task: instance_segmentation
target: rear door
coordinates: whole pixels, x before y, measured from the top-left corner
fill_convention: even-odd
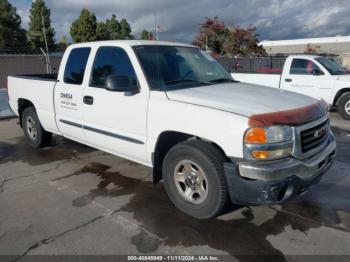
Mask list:
[[[85,100],[83,105],[84,119],[84,129],[87,140],[91,145],[101,149],[142,163],[146,162],[147,117],[147,108],[149,93],[148,87],[144,85],[140,85],[139,79],[143,77],[142,71],[135,55],[130,47],[104,46],[100,46],[96,51],[90,74],[90,80],[84,91],[84,96]],[[129,77],[134,85],[138,85],[140,92],[133,94],[111,91],[106,90],[106,80],[110,75],[125,76]]]
[[[83,83],[84,81],[85,71],[87,63],[91,50],[89,47],[77,47],[67,51],[62,61],[62,65],[65,65],[65,69],[60,74],[58,79],[60,80],[56,85],[54,98],[56,113],[56,122],[61,133],[65,136],[74,140],[84,141],[83,123],[82,104],[82,95],[84,87]]]
[[[282,88],[291,91],[303,94],[319,99],[321,98],[327,101],[329,101],[332,94],[333,80],[328,71],[319,65],[314,61],[310,59],[294,58],[290,65],[290,69],[289,74],[284,74],[281,80],[281,84]]]

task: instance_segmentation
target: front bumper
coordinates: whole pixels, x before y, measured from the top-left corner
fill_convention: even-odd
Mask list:
[[[335,157],[336,151],[335,135],[331,134],[327,146],[320,152],[314,156],[306,160],[301,160],[291,157],[279,160],[264,162],[237,162],[239,163],[230,162],[225,164],[225,172],[230,198],[233,203],[254,205],[282,203],[289,199],[306,191],[312,185],[318,182],[322,176],[331,166]]]

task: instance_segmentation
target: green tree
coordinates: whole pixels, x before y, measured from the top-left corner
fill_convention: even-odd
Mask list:
[[[68,41],[67,36],[66,37],[65,35],[61,37],[60,43],[67,46],[69,45]]]
[[[130,25],[124,17],[120,22],[120,39],[134,39],[134,37],[135,36],[131,35],[131,27]]]
[[[112,40],[115,40],[120,39],[120,25],[118,20],[117,20],[115,15],[113,14],[111,18],[106,20],[106,24],[107,30],[110,36],[111,41]]]
[[[47,42],[49,47],[53,47],[55,44],[55,40],[54,38],[55,34],[55,30],[51,26],[51,21],[50,17],[51,11],[47,7],[43,0],[37,0],[32,2],[30,13],[29,31],[30,39],[31,44],[32,48],[38,49],[41,47],[45,47],[45,38],[44,34],[43,25],[44,24],[46,34]],[[43,21],[41,20],[43,16]]]
[[[96,33],[97,25],[96,16],[88,10],[84,8],[85,9],[82,9],[81,13],[78,19],[73,22],[70,29],[70,33],[74,42],[78,43],[81,42],[85,42],[94,41],[96,38]]]
[[[0,0],[0,48],[26,47],[28,43],[26,35],[26,31],[20,27],[21,23],[21,18],[17,13],[16,8],[11,5],[7,0]]]
[[[126,19],[123,19],[119,22],[114,14],[110,17],[112,18],[106,20],[106,22],[97,22],[96,17],[93,13],[90,13],[86,8],[81,11],[80,17],[72,23],[70,32],[74,42],[84,42],[98,40],[107,40],[130,39],[134,39],[134,37],[131,33],[131,28],[129,24]]]
[[[98,40],[110,40],[111,38],[111,36],[108,30],[106,23],[102,22],[98,22],[97,24],[96,31],[96,35],[95,39]]]
[[[145,30],[142,31],[140,36],[141,40],[152,40],[153,38],[153,33],[149,31]]]
[[[58,44],[58,48],[59,46],[60,50],[65,50],[66,48],[69,44],[66,36],[62,36],[62,37],[59,43]]]

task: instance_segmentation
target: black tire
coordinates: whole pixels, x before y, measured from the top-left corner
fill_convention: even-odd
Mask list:
[[[338,110],[340,115],[346,120],[350,120],[350,112],[348,107],[350,104],[350,93],[343,95],[340,99],[338,105]]]
[[[36,111],[34,107],[26,107],[22,113],[22,124],[23,130],[28,142],[32,147],[37,148],[45,147],[50,145],[52,140],[52,134],[44,130],[38,118]],[[32,128],[30,127],[29,126],[32,121],[35,127],[36,135],[34,136],[32,131],[31,133]]]
[[[162,171],[166,191],[169,197],[175,206],[184,213],[199,219],[208,219],[219,215],[222,211],[228,199],[228,195],[224,171],[224,167],[225,157],[217,148],[210,144],[199,140],[190,140],[181,143],[173,147],[167,154],[164,161]],[[207,193],[204,202],[199,204],[186,201],[179,191],[174,178],[176,169],[179,163],[188,160],[197,164],[205,174],[207,182],[206,181]]]

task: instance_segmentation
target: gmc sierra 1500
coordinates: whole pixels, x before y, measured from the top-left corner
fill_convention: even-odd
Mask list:
[[[163,179],[167,193],[177,208],[194,217],[203,219],[218,215],[228,201],[241,204],[281,203],[303,192],[319,180],[332,164],[336,151],[335,139],[330,128],[327,107],[323,102],[310,97],[282,90],[235,82],[227,72],[207,53],[191,45],[164,42],[144,41],[106,41],[70,45],[65,52],[58,75],[34,75],[12,76],[8,77],[8,88],[11,108],[19,117],[21,125],[30,145],[37,148],[49,145],[53,133],[152,167],[154,184]]]

